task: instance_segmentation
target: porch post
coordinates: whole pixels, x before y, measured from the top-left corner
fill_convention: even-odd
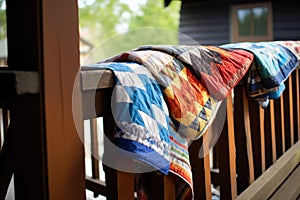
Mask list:
[[[83,144],[81,140],[83,132],[82,121],[77,121],[77,130],[73,119],[72,100],[76,100],[77,108],[76,112],[81,115],[81,95],[76,97],[76,99],[72,99],[73,86],[76,91],[80,90],[79,84],[74,86],[74,80],[79,70],[79,39],[78,16],[78,8],[76,0],[42,0],[43,49],[43,81],[44,97],[45,119],[45,128],[47,144],[47,161],[49,193],[49,199],[70,199],[74,200],[85,199],[85,184],[84,161],[84,151]]]
[[[16,71],[30,71],[37,72],[39,89],[38,93],[27,95],[18,95],[10,104],[11,111],[10,132],[12,136],[12,142],[11,149],[14,162],[12,167],[15,179],[15,193],[16,199],[52,199],[85,199],[84,147],[79,137],[82,137],[82,125],[79,121],[76,128],[73,120],[72,105],[72,94],[75,77],[79,69],[79,45],[78,12],[77,1],[45,0],[28,0],[24,1],[6,0],[7,5],[8,69]],[[80,92],[77,99],[78,108],[77,113],[81,114],[81,101]],[[75,85],[74,89],[79,91],[79,85]]]

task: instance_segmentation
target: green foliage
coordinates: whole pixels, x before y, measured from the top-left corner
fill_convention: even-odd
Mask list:
[[[80,27],[82,32],[82,36],[89,41],[98,46],[94,52],[98,52],[98,56],[103,57],[108,57],[123,51],[135,48],[142,45],[155,44],[178,44],[178,33],[179,17],[180,1],[173,1],[166,9],[163,4],[164,0],[129,1],[125,2],[124,0],[96,0],[91,5],[87,5],[79,9],[80,15]],[[139,4],[140,7],[137,11],[132,9],[133,4],[137,4],[137,2],[145,2]],[[119,27],[124,27],[121,33]],[[86,30],[88,34],[84,34]]]
[[[133,16],[130,22],[129,29],[131,30],[140,29],[146,29],[144,32],[139,31],[134,35],[130,33],[130,37],[132,42],[136,41],[136,43],[157,44],[178,44],[178,37],[179,17],[179,13],[180,5],[179,1],[173,2],[166,8],[163,5],[164,1],[161,0],[159,1],[148,0],[145,5],[141,6],[141,13]],[[147,29],[144,28],[151,27]]]
[[[178,30],[180,5],[181,1],[177,0],[178,1],[173,0],[171,4],[165,8],[163,0],[90,0],[77,0],[80,2],[79,15],[79,24],[81,35],[83,38],[91,42],[95,46],[99,45],[93,52],[97,59],[109,57],[123,51],[129,50],[143,45],[158,44],[178,44]],[[6,4],[5,0],[0,0],[0,40],[6,37]]]
[[[162,44],[173,45],[177,44],[177,40],[178,32],[174,30],[164,28],[150,27],[135,29],[125,33],[116,35],[108,39],[101,43],[93,49],[88,58],[84,62],[84,64],[92,64],[97,62],[108,58],[123,52],[137,48],[140,46],[149,45],[160,45]]]
[[[180,1],[173,1],[166,9],[163,5],[163,0],[146,0],[144,4],[140,3],[140,8],[138,12],[131,10],[132,4],[137,4],[144,1],[136,0],[138,1],[110,0],[95,0],[90,4],[91,0],[79,0],[83,6],[82,5],[79,9],[80,29],[83,37],[91,42],[96,46],[109,38],[119,34],[117,27],[122,24],[125,26],[132,35],[127,38],[129,42],[144,43],[177,43],[177,36],[171,31],[178,31]],[[0,0],[0,39],[6,38],[6,21],[5,0]],[[170,34],[163,35],[158,33],[154,28],[155,27],[159,29],[171,29]],[[148,29],[146,36],[139,29],[152,27],[152,30]],[[136,29],[140,31],[131,32]]]
[[[132,16],[132,18],[130,22],[130,29],[142,28],[147,27],[154,27],[165,28],[174,30],[178,30],[179,15],[179,11],[180,5],[178,2],[172,2],[166,9],[163,5],[164,1],[161,0],[159,1],[148,0],[142,7],[141,5],[141,12],[137,14]]]
[[[82,33],[87,35],[90,37],[85,38],[95,44],[100,42],[113,35],[117,34],[116,25],[121,23],[121,16],[126,12],[130,13],[131,11],[126,4],[122,3],[118,0],[95,0],[93,4],[89,5],[86,5],[79,9],[80,28]]]
[[[5,0],[0,0],[0,40],[6,38],[6,15],[5,4]]]

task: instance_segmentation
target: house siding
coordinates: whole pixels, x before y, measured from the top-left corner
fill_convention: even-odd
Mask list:
[[[274,24],[273,23],[274,32],[273,30],[274,40],[300,40],[300,12],[296,2],[283,3],[282,1],[277,1],[273,3],[273,18]]]
[[[229,0],[225,1],[219,0],[210,1],[206,0],[202,1],[190,0],[182,1],[180,20],[180,25],[179,29],[180,33],[179,38],[179,43],[188,45],[192,44],[209,45],[221,45],[230,42],[230,6],[234,4],[262,2],[263,1],[247,1]],[[273,13],[273,40],[300,40],[300,13],[295,1],[293,7],[292,2],[285,3],[281,0],[276,1],[272,1]]]
[[[213,45],[220,45],[229,42],[229,26],[230,28],[229,19],[229,8],[228,4],[221,3],[219,4],[209,2],[189,1],[183,1],[181,10],[180,19],[180,23],[179,32],[180,30],[179,43],[182,44],[190,44]]]

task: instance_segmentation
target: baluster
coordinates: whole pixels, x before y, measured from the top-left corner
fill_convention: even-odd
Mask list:
[[[259,107],[258,103],[254,100],[253,99],[249,99],[248,102],[249,113],[250,119],[251,134],[252,146],[253,153],[254,171],[254,175],[255,179],[260,176],[262,172],[261,151],[262,146],[261,148],[260,127],[260,120]]]
[[[246,135],[246,144],[248,160],[249,176],[249,182],[250,184],[254,182],[254,171],[253,154],[252,142],[251,133],[250,119],[249,112],[249,107],[248,98],[246,95],[246,90],[247,89],[243,88],[243,96],[244,114],[245,133]]]
[[[263,110],[264,112],[264,136],[265,150],[264,148],[265,154],[265,169],[272,165],[273,161],[272,148],[272,136],[271,129],[272,131],[271,125],[272,127],[271,118],[271,103],[272,105],[271,99],[268,106],[268,107]]]
[[[210,199],[212,198],[211,187],[210,164],[209,155],[208,151],[209,145],[208,147],[209,143],[205,138],[209,136],[207,131],[200,139],[193,141],[193,142],[189,148],[190,158],[191,162],[193,179],[194,191],[195,199]],[[202,146],[207,150],[202,151],[204,152],[203,158],[200,158],[199,153]]]
[[[266,160],[265,157],[265,135],[264,124],[265,118],[264,111],[260,106],[259,108],[259,122],[260,132],[259,130],[260,139],[261,153],[260,151],[261,159],[261,169],[262,173],[264,173],[266,168],[265,161]]]
[[[300,77],[299,79],[300,73],[300,69],[297,69],[295,73],[296,78],[295,76],[295,78],[296,98],[296,105],[297,121],[296,125],[297,123],[298,128],[297,133],[298,131],[298,140],[300,140]]]
[[[91,143],[91,153],[92,171],[92,178],[98,180],[100,176],[99,175],[99,160],[98,143],[98,136],[97,131],[98,133],[97,124],[97,118],[92,118],[94,119],[90,119],[90,125]],[[94,192],[94,196],[95,198],[99,195],[98,194]]]
[[[125,172],[121,171],[117,171],[117,188],[118,200],[133,200],[134,198],[134,174],[132,173]]]
[[[290,89],[290,85],[289,83],[290,77],[289,77],[286,82],[286,88],[283,93],[282,95],[283,97],[283,104],[284,116],[283,114],[284,120],[284,129],[283,136],[285,139],[285,150],[287,150],[291,147],[292,141],[291,133],[292,129],[291,124],[291,118],[290,111],[291,113],[290,106],[290,96],[291,94]]]
[[[295,142],[294,141],[294,116],[293,111],[294,113],[293,102],[293,90],[292,79],[292,75],[290,75],[288,79],[288,84],[287,82],[288,87],[289,97],[289,112],[290,124],[289,122],[290,130],[290,143],[291,147]]]
[[[281,102],[280,97],[279,99],[275,99],[273,100],[274,106],[274,121],[277,122],[273,125],[275,125],[275,134],[276,140],[275,138],[276,144],[276,157],[279,158],[283,153],[283,149],[282,132],[282,119],[281,106]]]
[[[276,142],[275,125],[275,121],[274,100],[271,100],[270,103],[270,115],[271,131],[271,135],[272,151],[272,163],[274,163],[277,159]]]
[[[251,135],[250,120],[248,104],[248,100],[245,89],[243,85],[237,85],[234,90],[234,128],[239,131],[235,136],[237,163],[237,189],[239,194],[245,189],[254,181],[254,168],[253,164],[252,143]]]
[[[164,200],[172,200],[176,199],[175,184],[175,179],[174,175],[170,173],[170,174],[166,175],[168,176],[163,176],[164,178],[163,177],[164,185]],[[156,185],[152,185],[151,187],[155,186]]]
[[[236,164],[235,160],[236,158],[235,151],[234,132],[233,111],[232,96],[230,93],[227,98],[227,120],[225,121],[225,125],[219,140],[218,142],[219,154],[219,158],[220,180],[220,191],[221,199],[232,199],[236,198],[237,194],[236,177]]]

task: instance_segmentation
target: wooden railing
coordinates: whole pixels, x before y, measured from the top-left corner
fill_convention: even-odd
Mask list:
[[[260,108],[257,102],[247,97],[244,85],[240,83],[234,88],[233,93],[228,96],[226,103],[226,118],[224,128],[218,141],[212,150],[212,158],[208,154],[203,158],[199,158],[198,153],[206,134],[198,140],[194,141],[189,148],[194,184],[195,199],[212,199],[211,184],[220,189],[220,199],[268,199],[291,172],[300,162],[300,81],[300,70],[296,69],[286,81],[286,89],[279,99],[271,100],[269,106],[265,109]],[[91,121],[92,155],[98,155],[97,133],[95,117],[103,117],[104,127],[104,132],[109,138],[113,137],[114,122],[110,109],[110,97],[113,85],[112,73],[110,71],[93,69],[82,69],[82,75],[83,102],[84,119]],[[105,166],[106,182],[99,181],[99,159],[92,156],[92,177],[86,177],[86,187],[95,193],[103,195],[110,199],[134,199],[134,174],[118,171]],[[173,175],[164,176],[151,174],[153,180],[150,191],[150,199],[175,199],[176,189]],[[102,77],[95,88],[93,79],[97,80],[100,75]],[[90,116],[91,110],[95,110],[95,116]],[[95,101],[95,108],[88,102]],[[93,95],[96,87],[97,87],[95,98]]]
[[[221,199],[268,199],[300,162],[300,71],[298,67],[290,76],[286,82],[286,89],[279,99],[271,100],[269,106],[265,109],[260,108],[254,100],[247,98],[244,84],[239,84],[234,88],[233,93],[228,96],[226,103],[226,118],[224,128],[218,141],[211,151],[212,157],[209,153],[203,158],[199,158],[198,153],[207,134],[192,143],[189,148],[194,184],[195,199],[212,199],[211,185],[219,189]],[[91,141],[91,166],[92,175],[86,178],[86,189],[93,191],[95,196],[100,194],[110,199],[134,199],[134,174],[118,171],[104,165],[105,181],[100,180],[101,173],[100,166],[101,159],[98,155],[98,141],[97,118],[102,117],[104,132],[110,140],[114,134],[114,121],[110,107],[110,99],[114,83],[111,71],[88,68],[83,68],[81,73],[83,101],[83,118],[90,121],[90,133]],[[176,177],[171,174],[167,176],[159,175],[154,172],[149,172],[151,187],[149,191],[149,199],[176,199]],[[2,125],[1,144],[9,123],[9,110],[2,108]]]

